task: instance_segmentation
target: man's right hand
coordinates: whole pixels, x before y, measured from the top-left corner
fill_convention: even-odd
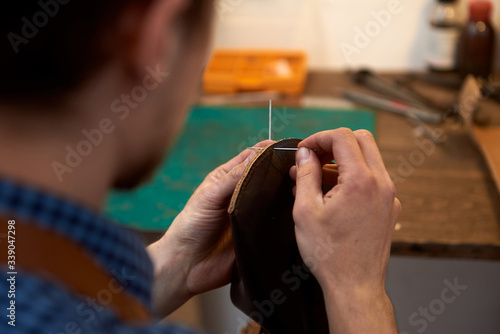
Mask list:
[[[296,180],[295,203],[293,212],[297,243],[303,259],[317,279],[324,292],[331,333],[396,333],[392,306],[385,292],[385,275],[390,253],[391,241],[396,221],[400,211],[400,202],[395,196],[395,188],[387,172],[374,139],[370,132],[363,130],[353,132],[348,129],[342,129],[320,132],[300,142],[296,158],[296,166],[292,167],[290,174]],[[324,173],[330,171],[322,169],[322,165],[334,159],[338,166],[338,175],[337,184],[327,194],[323,195],[322,188]],[[317,155],[312,149],[319,150]]]

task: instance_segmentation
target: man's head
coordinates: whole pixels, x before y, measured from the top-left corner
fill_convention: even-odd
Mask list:
[[[171,144],[181,124],[190,95],[200,74],[208,43],[211,21],[212,1],[170,0],[19,0],[6,3],[0,14],[0,27],[3,34],[0,58],[0,123],[26,126],[34,138],[40,134],[47,142],[59,137],[62,141],[59,148],[63,150],[69,146],[77,153],[82,139],[96,147],[80,146],[83,152],[96,151],[81,158],[92,160],[91,155],[99,156],[98,151],[105,151],[115,168],[113,180],[116,186],[128,187],[136,185],[160,159],[167,146]],[[78,168],[69,166],[63,160],[59,163],[73,170],[66,173],[63,166],[63,177],[78,177]],[[94,129],[103,133],[102,138]],[[95,135],[86,137],[84,133]],[[102,124],[108,125],[100,130]]]

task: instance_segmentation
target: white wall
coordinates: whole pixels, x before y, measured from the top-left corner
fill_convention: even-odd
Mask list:
[[[376,69],[389,70],[421,69],[425,67],[424,51],[429,28],[428,21],[429,13],[434,0],[249,0],[218,0],[216,5],[217,21],[214,47],[296,48],[306,50],[310,57],[310,67],[316,69],[342,69],[348,67],[368,66]],[[383,22],[386,26],[377,25],[372,12],[388,11],[392,8],[396,10]],[[365,46],[355,40],[357,29],[364,31],[371,27],[372,34]],[[494,25],[500,28],[500,0],[494,0]],[[357,47],[359,52],[347,58],[340,49],[348,44]],[[465,18],[467,0],[458,0],[461,11]]]

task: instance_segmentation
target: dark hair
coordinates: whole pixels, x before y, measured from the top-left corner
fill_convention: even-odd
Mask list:
[[[103,45],[100,33],[104,32],[115,24],[119,15],[125,6],[133,4],[146,7],[153,0],[16,0],[6,2],[0,13],[0,26],[3,33],[0,56],[0,100],[8,101],[45,100],[49,97],[58,97],[74,89],[109,60],[111,53]],[[206,5],[194,11],[196,15],[201,16],[200,11],[207,9]],[[195,16],[190,20],[203,20]]]

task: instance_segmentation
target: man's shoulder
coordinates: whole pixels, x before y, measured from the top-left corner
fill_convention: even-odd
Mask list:
[[[192,332],[183,329],[151,323],[143,326],[129,326],[121,321],[114,313],[91,297],[84,297],[70,292],[62,286],[47,278],[33,275],[28,273],[19,273],[14,276],[6,275],[7,270],[2,270],[0,276],[2,284],[7,283],[8,292],[0,295],[0,305],[7,305],[7,318],[0,322],[0,333],[36,333],[59,334],[108,333],[142,333],[188,334]]]

